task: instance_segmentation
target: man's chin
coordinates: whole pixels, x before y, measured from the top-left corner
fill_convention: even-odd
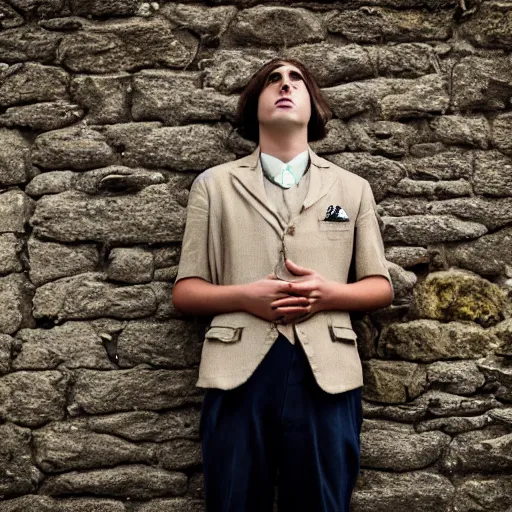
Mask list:
[[[262,123],[260,122],[263,128],[273,129],[277,128],[284,129],[296,129],[301,128],[308,125],[299,119],[291,113],[288,113],[291,115],[282,115],[274,116],[273,118]]]

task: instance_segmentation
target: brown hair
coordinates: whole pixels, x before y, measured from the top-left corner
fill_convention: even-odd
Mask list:
[[[305,65],[295,59],[281,58],[275,57],[254,73],[239,98],[235,120],[236,125],[241,136],[259,144],[259,124],[257,115],[258,107],[258,100],[270,72],[284,64],[291,64],[298,68],[301,72],[311,100],[311,116],[308,125],[308,141],[320,140],[326,136],[325,124],[332,118],[332,112],[327,102],[323,96],[312,74]]]

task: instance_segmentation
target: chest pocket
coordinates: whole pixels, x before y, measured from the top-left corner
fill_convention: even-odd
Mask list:
[[[340,239],[349,235],[351,231],[351,227],[352,221],[331,221],[325,220],[325,215],[321,215],[323,216],[318,218],[318,230],[326,235],[328,238],[333,240]]]

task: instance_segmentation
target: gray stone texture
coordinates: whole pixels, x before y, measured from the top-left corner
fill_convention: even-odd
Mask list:
[[[390,247],[386,249],[386,259],[390,262],[392,262],[402,267],[406,268],[428,263],[430,259],[428,250],[422,247],[412,247],[396,246],[394,247]]]
[[[0,5],[0,11],[1,23],[0,28],[7,29],[19,26],[24,23],[23,18],[13,9],[8,5],[3,2]]]
[[[200,68],[204,70],[204,82],[206,86],[214,88],[220,92],[228,94],[242,89],[248,82],[251,76],[267,61],[276,56],[276,53],[271,50],[247,48],[247,50],[233,49],[220,49],[214,53],[212,57],[200,61]]]
[[[33,313],[31,307],[31,302],[34,292],[34,287],[25,276],[25,273],[12,273],[0,278],[0,302],[3,306],[3,312],[0,318],[0,333],[13,334],[19,329],[26,327],[34,327],[34,322]]]
[[[361,469],[351,507],[352,512],[512,512],[511,445],[512,427],[512,6],[505,0],[353,0],[335,3],[241,0],[146,2],[135,0],[0,0],[0,449],[0,512],[205,512],[199,417],[204,391],[196,387],[204,331],[209,319],[184,316],[172,303],[173,284],[177,274],[190,185],[200,171],[248,155],[257,145],[241,137],[234,122],[240,93],[260,66],[275,56],[300,59],[311,70],[332,111],[324,139],[309,144],[322,157],[367,180],[372,188],[395,294],[393,304],[382,310],[350,313],[364,372]]]
[[[82,18],[77,22],[79,31],[66,31],[61,40],[58,48],[59,62],[67,68],[76,73],[96,73],[100,74],[124,71],[134,71],[143,67],[156,67],[160,65],[182,69],[189,65],[193,59],[198,45],[198,40],[187,31],[174,31],[170,23],[163,18],[128,17],[130,18],[113,18],[105,22],[93,21]]]
[[[67,97],[67,86],[69,82],[69,74],[60,68],[55,66],[47,66],[36,63],[29,62],[14,64],[2,72],[0,72],[0,107],[7,107],[32,102],[39,102],[60,100]]]
[[[0,378],[0,416],[7,421],[30,427],[38,427],[49,421],[64,419],[67,388],[69,381],[69,373],[53,371],[19,371],[7,374]]]
[[[154,273],[153,254],[141,247],[135,247],[133,248],[115,248],[110,251],[108,258],[107,276],[110,280],[120,282],[138,284],[151,282]]]
[[[11,423],[5,423],[0,426],[0,433],[2,441],[2,449],[0,452],[0,462],[2,469],[0,476],[0,493],[4,496],[8,496],[35,492],[38,485],[43,478],[43,474],[36,466],[32,458],[31,448],[30,444],[31,438],[31,434],[30,429],[20,427]],[[2,510],[2,505],[0,502],[0,510]]]
[[[52,318],[60,322],[64,320],[97,318],[105,316],[121,319],[138,318],[147,316],[155,312],[158,305],[158,301],[151,287],[143,284],[130,286],[123,286],[108,282],[102,273],[88,272],[76,276],[59,279],[38,287],[33,298],[33,312],[35,318]]]
[[[190,74],[190,80],[187,76],[181,77],[179,73],[164,71],[142,71],[133,78],[132,116],[135,121],[161,121],[169,126],[175,126],[203,121],[220,121],[227,118],[233,120],[236,108],[237,96],[226,96],[219,93],[212,88],[203,88],[195,86],[195,73]]]
[[[379,156],[369,155],[363,152],[357,152],[353,153],[346,152],[326,156],[328,160],[368,180],[372,186],[375,199],[378,202],[383,199],[390,188],[398,182],[405,176],[406,172],[402,164],[393,160]]]
[[[130,367],[145,363],[155,367],[166,368],[186,368],[199,362],[201,345],[202,340],[197,331],[190,323],[182,320],[172,320],[165,323],[130,322],[120,334],[117,343],[119,358],[119,367]]]
[[[115,161],[115,153],[107,143],[105,137],[99,132],[89,129],[83,125],[51,131],[37,136],[32,151],[32,160],[36,165],[48,169],[68,169],[85,170],[110,164]]]
[[[313,13],[305,9],[275,6],[258,6],[253,8],[241,11],[237,15],[231,26],[229,35],[239,44],[244,45],[252,44],[261,45],[291,46],[303,43],[311,43],[321,41],[325,36],[325,31],[318,17]]]
[[[150,441],[158,443],[175,439],[184,439],[199,440],[199,410],[190,408],[182,408],[174,410],[157,412],[147,411],[122,412],[108,415],[92,416],[85,419],[87,428],[95,432],[109,434],[133,441]]]
[[[67,126],[79,121],[83,117],[84,113],[80,106],[62,100],[52,102],[44,102],[28,105],[15,106],[8,108],[4,114],[0,116],[0,126],[13,127],[27,127],[36,130],[46,131],[59,129]]]
[[[26,225],[34,209],[34,203],[23,191],[15,186],[0,194],[0,232],[5,233],[24,234],[26,231]]]
[[[327,28],[332,33],[341,35],[350,41],[366,43],[377,43],[390,41],[411,42],[446,39],[451,35],[450,20],[453,14],[450,10],[442,10],[432,13],[425,11],[406,10],[402,11],[395,11],[384,8],[374,7],[369,9],[363,8],[356,10],[347,10],[334,13],[326,19]]]
[[[426,371],[423,367],[417,364],[403,361],[388,361],[373,359],[364,362],[363,367],[364,371],[365,385],[363,392],[363,396],[368,400],[380,403],[398,404],[406,402],[420,395],[427,385]]]
[[[42,3],[38,0],[11,0],[10,3],[20,12],[26,16],[35,15],[44,18],[53,16],[57,16],[61,14],[70,14],[65,7],[65,0],[50,0],[47,2]]]
[[[206,512],[204,501],[185,498],[164,499],[160,498],[152,500],[147,503],[143,504],[137,508],[137,512]]]
[[[198,395],[198,389],[193,389],[197,376],[195,370],[177,370],[149,369],[141,366],[132,369],[109,371],[79,369],[75,373],[76,379],[73,385],[68,410],[71,415],[77,415],[84,412],[88,414],[101,414],[135,410],[143,403],[146,410],[159,410],[194,402],[194,397]]]
[[[447,214],[454,215],[464,220],[472,220],[485,225],[489,230],[495,230],[512,222],[512,198],[472,197],[468,199],[456,198],[433,202],[427,206],[427,211],[436,214]],[[487,238],[485,236],[478,239],[481,240]]]
[[[70,88],[70,93],[73,100],[83,109],[87,112],[85,119],[88,123],[98,125],[129,122],[131,120],[130,115],[130,97],[132,77],[129,73],[120,72],[108,74],[96,75],[75,74],[71,81]]]
[[[438,321],[422,319],[399,324],[391,324],[384,329],[381,335],[379,343],[379,355],[383,357],[398,357],[405,360],[427,362],[455,359],[477,359],[483,357],[499,345],[498,338],[488,333],[488,331],[480,326],[454,322],[442,323]]]
[[[320,87],[328,87],[343,82],[348,82],[373,77],[376,61],[380,61],[380,54],[376,55],[373,60],[367,50],[362,46],[355,44],[349,44],[341,47],[333,43],[321,42],[294,46],[285,52],[285,57],[297,59],[302,62],[313,72]]]
[[[201,171],[207,168],[233,159],[234,155],[226,147],[227,132],[223,127],[201,124],[192,124],[176,127],[161,127],[160,122],[150,122],[146,123],[133,123],[113,125],[104,130],[109,144],[120,149],[120,162],[128,166],[142,166],[152,168],[168,168],[179,171]]]
[[[512,319],[508,319],[504,321],[499,323],[492,328],[491,332],[497,336],[500,341],[500,345],[496,353],[499,355],[504,356],[509,358],[512,357]]]
[[[404,119],[412,117],[423,117],[443,113],[448,109],[449,99],[446,79],[442,75],[433,73],[413,79],[385,78],[381,77],[358,82],[353,82],[326,88],[322,90],[337,117],[344,119],[359,114],[375,111],[385,120]]]
[[[512,246],[512,230],[509,226],[491,234],[485,235],[473,241],[451,244],[447,244],[446,249],[446,258],[449,264],[470,270],[484,276],[491,276],[505,273],[511,262],[510,253],[510,249]],[[499,210],[494,218],[488,218],[488,224],[501,223],[503,216],[506,216],[506,210]],[[491,213],[494,209],[494,205],[491,205]],[[471,203],[468,209],[471,212]],[[487,211],[483,215],[487,216]]]
[[[138,0],[111,0],[107,2],[99,0],[70,0],[70,10],[72,14],[79,15],[90,15],[94,16],[115,15],[132,15],[137,12],[139,5]]]
[[[421,179],[437,181],[442,180],[469,179],[473,174],[473,153],[456,151],[445,151],[442,146],[438,152],[434,149],[434,154],[430,154],[430,151],[413,155],[419,158],[408,159],[404,165],[409,175],[415,179]]]
[[[156,497],[170,495],[181,495],[185,493],[187,485],[187,478],[184,473],[164,470],[164,469],[142,464],[127,464],[112,468],[84,471],[72,471],[47,477],[40,489],[42,493],[53,496],[63,496],[77,494],[85,494],[126,499],[145,500]]]
[[[441,417],[464,416],[473,416],[481,414],[489,410],[501,406],[500,402],[490,395],[476,395],[469,397],[465,397],[441,391],[433,390],[428,390],[416,400],[417,405],[426,405],[428,413],[432,416]]]
[[[509,510],[512,505],[512,478],[509,476],[501,476],[497,477],[469,477],[461,480],[456,490],[455,497],[458,507],[461,512],[469,512],[477,508],[484,512],[493,512],[497,510]]]
[[[65,512],[71,510],[78,512],[125,512],[126,510],[124,503],[112,499],[92,498],[63,498],[57,499],[42,495],[31,494],[10,499],[0,503],[0,512],[21,512],[28,511],[49,512]]]
[[[361,434],[361,464],[362,468],[398,471],[408,471],[425,468],[434,463],[441,455],[452,439],[449,436],[440,432],[428,432],[420,434],[404,431],[391,432],[385,429],[381,430],[375,429]]]
[[[469,55],[457,61],[452,71],[452,85],[453,91],[452,102],[454,110],[464,112],[486,109],[498,111],[506,108],[512,95],[512,70],[510,66],[510,57],[505,58],[497,54],[490,58]]]
[[[448,512],[453,509],[451,507],[454,489],[449,479],[441,475],[425,471],[416,471],[404,473],[396,473],[366,470],[362,470],[359,478],[358,485],[354,494],[352,509],[356,512],[385,512],[391,510],[399,512],[407,512],[413,510],[417,512],[429,512],[434,509],[440,512]]]
[[[463,23],[461,29],[461,35],[477,46],[493,48],[508,48],[512,43],[512,10],[507,2],[502,2],[495,1],[482,4],[478,10]]]
[[[37,466],[47,473],[60,473],[65,471],[91,469],[103,467],[110,467],[128,463],[150,463],[155,460],[154,446],[147,444],[134,444],[114,436],[110,435],[91,432],[85,429],[80,429],[67,422],[56,422],[38,430],[34,435],[33,442],[35,451],[34,456]]]
[[[32,197],[37,198],[46,194],[56,194],[73,188],[73,183],[75,180],[75,173],[72,171],[47,171],[37,175],[25,186],[25,192]]]
[[[14,272],[19,272],[23,270],[23,266],[20,260],[20,254],[23,249],[23,240],[13,233],[2,233],[0,236],[0,275],[5,275]]]
[[[29,273],[30,279],[34,285],[39,286],[57,279],[94,271],[99,264],[99,253],[96,244],[62,244],[54,242],[43,241],[35,237],[30,237],[27,242],[27,247],[31,265]]]
[[[428,244],[457,241],[477,238],[487,233],[487,229],[484,225],[471,221],[462,221],[451,215],[436,215],[429,214],[425,215],[414,215],[399,217],[383,217],[383,237],[386,242],[402,242],[409,245]]]
[[[427,378],[431,387],[435,387],[450,393],[462,395],[472,395],[485,384],[486,380],[484,376],[480,371],[476,363],[472,361],[437,361],[428,366],[427,371]]]
[[[217,7],[188,5],[185,3],[170,3],[163,6],[158,12],[171,21],[173,28],[189,30],[201,38],[203,43],[209,43],[218,42],[221,37],[226,31],[228,27],[237,13],[237,9],[233,6],[223,6]]]
[[[8,373],[10,369],[10,359],[12,350],[13,342],[12,337],[6,334],[0,334],[0,375]]]
[[[154,185],[141,190],[138,194],[118,196],[100,195],[93,196],[77,191],[68,191],[53,195],[44,196],[39,200],[34,214],[31,219],[35,234],[39,237],[49,238],[61,242],[69,242],[86,241],[131,243],[170,242],[181,240],[184,228],[186,215],[186,209],[176,201],[175,191],[166,185]]]
[[[12,370],[53,370],[63,366],[70,369],[82,367],[107,370],[115,367],[109,360],[102,340],[89,323],[70,321],[62,325],[58,325],[51,329],[21,329],[16,335],[14,347],[15,354],[12,361]]]
[[[470,196],[472,193],[472,188],[470,182],[464,179],[445,181],[432,181],[404,178],[389,190],[398,196],[413,197],[425,197],[429,199],[446,199],[461,196]]]
[[[0,185],[6,186],[26,183],[30,179],[32,172],[30,157],[30,147],[18,130],[11,130],[0,128]],[[5,125],[2,122],[7,113],[0,117],[0,126]]]
[[[509,469],[512,464],[510,454],[512,439],[512,435],[508,429],[500,425],[495,425],[482,430],[464,433],[455,437],[448,449],[445,457],[442,462],[442,469],[448,473],[458,472],[459,473],[467,473],[475,471],[480,471],[484,473],[493,473],[497,471],[505,471]]]
[[[482,195],[501,197],[508,197],[512,196],[512,159],[506,156],[497,151],[489,151],[487,152],[477,152],[475,156],[475,170],[473,180],[475,193]]]
[[[416,425],[416,431],[420,433],[439,430],[447,434],[452,435],[481,429],[493,422],[489,415],[481,415],[477,416],[460,417],[458,416],[430,419],[422,422]]]

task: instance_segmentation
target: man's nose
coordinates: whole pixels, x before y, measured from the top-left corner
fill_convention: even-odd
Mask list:
[[[289,89],[289,86],[287,82],[286,84],[286,81],[282,84],[281,89],[285,91]]]

